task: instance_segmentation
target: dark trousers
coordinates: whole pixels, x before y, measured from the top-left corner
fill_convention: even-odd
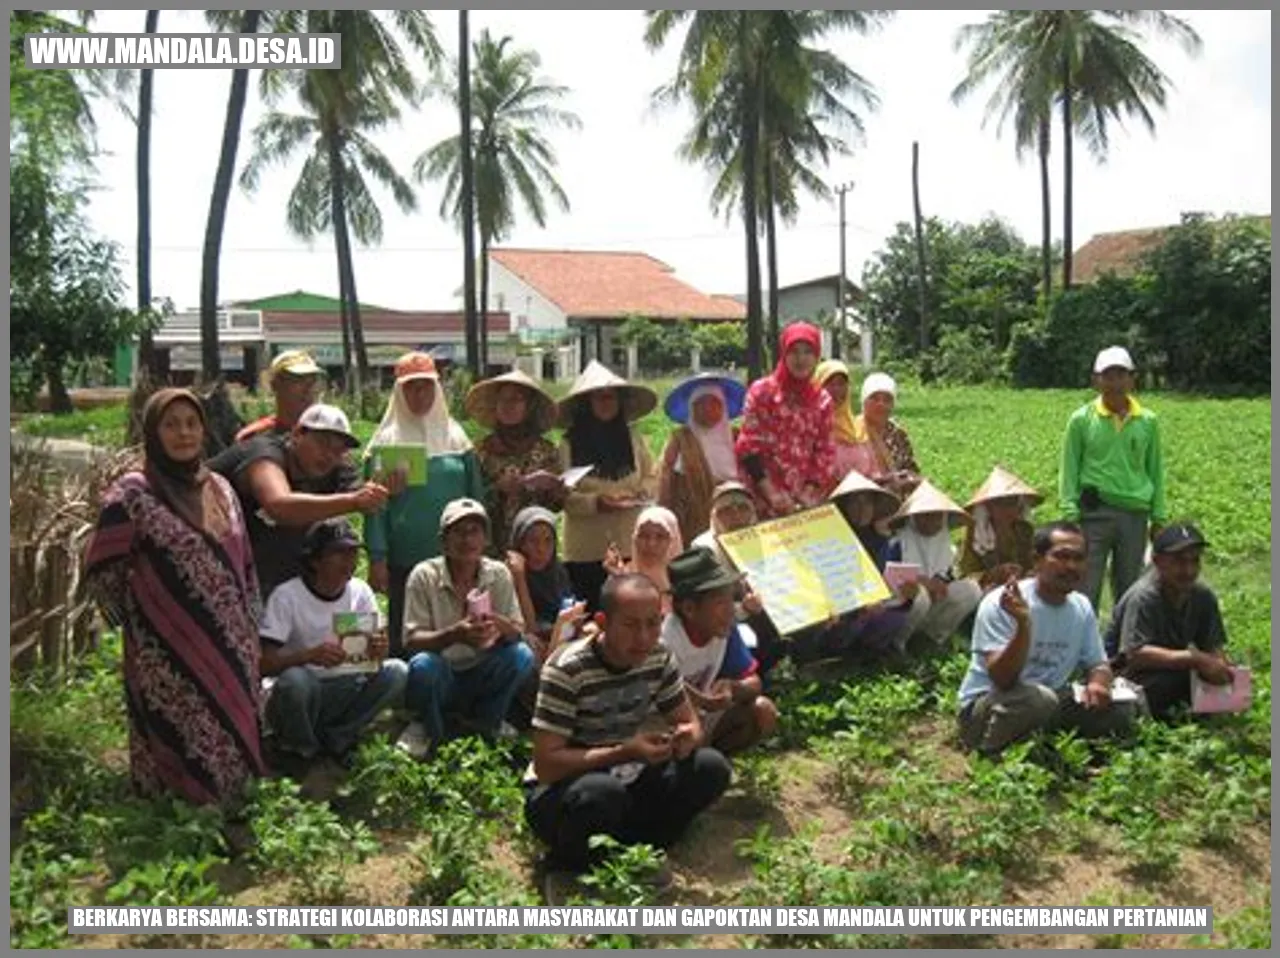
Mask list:
[[[1146,696],[1148,708],[1152,716],[1159,719],[1167,719],[1178,706],[1189,707],[1191,700],[1191,672],[1187,670],[1149,670],[1130,675],[1132,681],[1142,686]]]
[[[587,611],[594,614],[599,608],[600,593],[609,575],[600,561],[592,562],[565,562],[564,566],[572,584],[575,597],[587,603]]]
[[[403,628],[406,586],[411,569],[391,566],[388,570],[388,636],[390,656],[407,660],[409,656],[403,649]]]
[[[607,770],[594,771],[544,787],[527,786],[526,818],[533,832],[550,848],[550,861],[556,867],[576,871],[588,870],[597,856],[588,849],[590,836],[604,833],[625,844],[648,844],[664,849],[675,843],[696,816],[716,801],[728,786],[731,776],[731,764],[719,751],[706,747],[697,749],[687,758],[649,766],[627,785]]]

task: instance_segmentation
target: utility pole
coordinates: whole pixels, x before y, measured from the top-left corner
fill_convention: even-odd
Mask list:
[[[832,358],[840,358],[842,350],[842,337],[845,330],[846,276],[846,194],[854,188],[854,182],[848,182],[834,188],[839,197],[839,272],[837,282],[837,293],[835,310],[836,326],[832,342]]]

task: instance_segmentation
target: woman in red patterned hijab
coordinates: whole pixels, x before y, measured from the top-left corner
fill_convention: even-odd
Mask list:
[[[828,393],[818,385],[813,376],[822,351],[819,329],[807,323],[794,323],[783,329],[780,346],[781,356],[774,373],[753,383],[747,393],[743,423],[736,445],[742,480],[753,493],[762,519],[778,516],[821,503],[839,479],[836,469],[836,450],[833,435],[833,403]]]

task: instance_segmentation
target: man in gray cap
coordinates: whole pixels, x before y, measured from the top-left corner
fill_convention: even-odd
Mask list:
[[[442,555],[419,563],[411,572],[406,584],[403,644],[410,657],[406,706],[418,716],[399,738],[398,747],[419,758],[446,739],[445,714],[452,711],[482,734],[497,734],[521,684],[535,667],[536,657],[524,638],[526,627],[507,565],[485,555],[490,530],[488,514],[480,502],[463,497],[446,504],[441,519]]]
[[[1190,705],[1192,673],[1207,683],[1223,685],[1232,679],[1224,649],[1226,636],[1217,598],[1210,588],[1199,580],[1202,553],[1208,544],[1193,524],[1180,522],[1165,527],[1153,542],[1153,568],[1126,592],[1113,611],[1105,642],[1109,655],[1121,654],[1118,663],[1126,677],[1143,686],[1152,716],[1167,718],[1180,706]]]

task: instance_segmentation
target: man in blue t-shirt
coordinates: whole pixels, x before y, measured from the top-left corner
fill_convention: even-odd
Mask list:
[[[1082,581],[1087,557],[1084,533],[1075,523],[1060,522],[1038,529],[1034,536],[1035,576],[1019,581],[1012,578],[1001,588],[990,591],[978,607],[972,639],[972,661],[960,689],[959,731],[966,746],[988,754],[997,754],[1007,746],[1039,729],[1074,728],[1084,737],[1102,737],[1126,733],[1136,716],[1136,702],[1113,703],[1111,673],[1091,603],[1077,588]],[[1084,673],[1084,685],[1074,689],[1070,679],[1078,672]]]

